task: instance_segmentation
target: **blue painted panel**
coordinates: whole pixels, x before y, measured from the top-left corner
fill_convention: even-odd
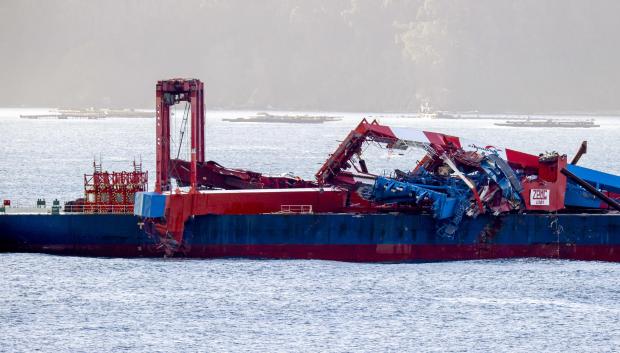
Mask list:
[[[292,215],[264,215],[213,215],[197,216],[187,222],[185,230],[185,239],[189,245],[262,245],[310,244],[315,245],[378,244],[447,245],[467,245],[483,243],[509,245],[554,244],[601,245],[620,245],[620,214],[595,214],[560,215],[544,214],[508,215],[497,217],[483,216],[473,219],[466,217],[453,237],[437,236],[437,221],[430,215],[356,215],[334,214]],[[43,245],[51,249],[62,244],[64,251],[90,251],[99,246],[133,246],[138,247],[157,243],[156,239],[148,236],[138,225],[139,218],[135,216],[103,214],[95,215],[0,215],[0,250],[4,243]]]
[[[135,197],[134,210],[134,215],[143,217],[152,218],[159,218],[164,216],[166,196],[159,193],[153,192],[138,192]]]
[[[321,215],[213,215],[197,216],[186,224],[185,239],[192,244],[243,245],[288,244],[334,244],[338,245],[355,244],[467,245],[481,243],[512,245],[543,244],[552,243],[588,244],[620,244],[620,215],[548,215],[544,214],[492,216],[481,216],[475,219],[465,218],[453,237],[437,235],[437,221],[430,215],[362,215],[326,214]]]
[[[580,186],[569,180],[567,183],[567,187],[565,195],[565,205],[567,206],[589,208],[600,208],[601,204],[601,200]]]
[[[152,242],[138,225],[140,219],[131,215],[103,214],[71,214],[49,215],[28,214],[0,215],[0,242],[9,239],[13,242],[29,244],[66,245],[73,247],[79,247],[79,245],[138,245]]]
[[[584,180],[596,187],[600,189],[604,189],[611,192],[620,193],[620,176],[610,174],[579,166],[570,164],[566,167],[571,173]]]

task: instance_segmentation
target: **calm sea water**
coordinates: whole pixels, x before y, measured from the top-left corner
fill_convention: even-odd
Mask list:
[[[456,262],[424,264],[357,264],[322,261],[176,260],[145,260],[62,257],[34,254],[0,254],[0,351],[87,351],[413,351],[500,352],[504,351],[597,352],[620,351],[620,264],[593,262],[530,260]],[[81,196],[83,174],[91,171],[93,156],[102,157],[105,170],[127,170],[132,160],[142,158],[145,168],[154,174],[154,122],[150,119],[67,120],[25,120],[17,117],[26,110],[4,109],[0,111],[0,198],[7,198],[28,206],[38,198],[69,200]],[[349,130],[362,118],[362,114],[343,114],[344,121],[320,125],[225,123],[220,118],[242,116],[241,112],[209,112],[207,124],[207,157],[227,166],[247,168],[276,175],[290,171],[309,179]],[[600,129],[511,129],[493,126],[491,121],[455,121],[404,119],[384,115],[382,123],[450,133],[495,145],[503,145],[534,153],[552,149],[572,155],[582,140],[589,140],[589,153],[581,159],[583,165],[620,174],[619,146],[620,120],[599,117]],[[370,149],[369,164],[378,172],[390,165],[411,165],[417,155]]]

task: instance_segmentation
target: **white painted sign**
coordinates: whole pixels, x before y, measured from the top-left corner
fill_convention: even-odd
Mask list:
[[[550,205],[550,190],[548,189],[531,189],[530,194],[530,205],[535,206],[546,206]]]

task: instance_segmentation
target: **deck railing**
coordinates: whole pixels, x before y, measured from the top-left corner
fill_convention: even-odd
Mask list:
[[[123,214],[128,214],[133,213],[134,205],[111,205],[89,204],[82,204],[80,205],[65,205],[64,212],[85,213],[100,213]]]
[[[280,213],[303,213],[301,214],[309,213],[313,213],[313,210],[312,205],[281,205],[281,208]]]

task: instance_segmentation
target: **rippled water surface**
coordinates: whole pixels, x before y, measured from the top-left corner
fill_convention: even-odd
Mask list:
[[[321,261],[176,260],[75,258],[33,254],[0,254],[0,352],[39,351],[61,352],[91,351],[338,351],[607,352],[620,351],[620,265],[614,263],[536,260],[480,261],[416,264],[358,264]],[[82,173],[90,172],[93,156],[102,157],[105,170],[126,170],[131,160],[141,156],[147,169],[154,175],[154,124],[152,119],[66,120],[27,120],[16,117],[24,110],[0,110],[0,196],[24,205],[32,204],[38,198],[69,200],[82,195]],[[308,179],[362,115],[345,113],[343,121],[321,125],[226,123],[220,118],[242,116],[239,112],[209,112],[207,124],[207,157],[229,166],[277,174],[292,171]],[[584,165],[620,174],[619,141],[620,120],[599,117],[600,129],[510,129],[494,126],[492,121],[459,121],[404,119],[388,116],[381,119],[383,123],[455,134],[491,144],[508,146],[534,153],[553,149],[572,155],[582,140],[589,140],[589,153],[581,159]],[[375,159],[373,166],[377,172],[392,162],[409,164],[412,157],[379,150],[369,152]]]
[[[0,348],[7,351],[43,350],[48,351],[236,351],[469,351],[486,352],[509,351],[532,352],[544,351],[609,352],[620,348],[620,285],[619,270],[617,264],[558,261],[519,260],[418,264],[358,264],[318,261],[174,260],[95,259],[24,254],[0,254],[3,275],[0,279]]]

